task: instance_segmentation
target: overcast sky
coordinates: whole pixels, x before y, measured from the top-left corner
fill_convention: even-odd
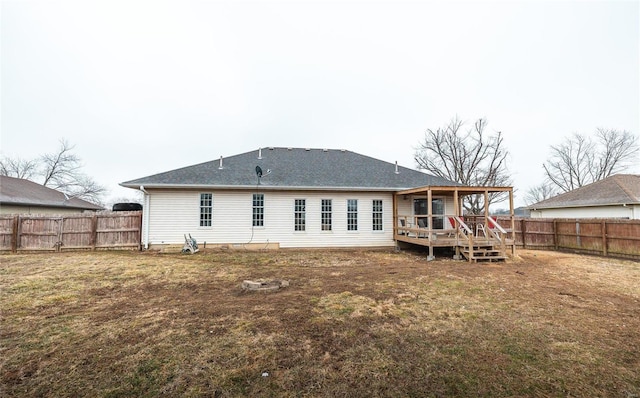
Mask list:
[[[639,1],[577,2],[353,2],[63,1],[1,1],[1,151],[4,156],[32,158],[55,149],[63,136],[75,146],[75,153],[82,158],[85,172],[110,189],[109,197],[133,196],[133,190],[117,187],[120,182],[269,146],[345,149],[414,168],[414,150],[426,130],[443,126],[456,115],[472,124],[479,117],[487,118],[489,131],[503,131],[519,205],[528,187],[543,182],[542,164],[552,146],[573,132],[592,134],[598,126],[640,132],[640,12]],[[632,171],[640,173],[640,159]]]

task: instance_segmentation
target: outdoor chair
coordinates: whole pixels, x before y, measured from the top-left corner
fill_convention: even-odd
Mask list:
[[[428,224],[426,219],[424,218],[420,218],[416,221],[418,222],[418,227],[421,229],[426,229],[428,228]],[[420,234],[419,232],[418,237],[426,237],[426,234]]]
[[[401,229],[399,229],[398,234],[401,235],[406,235],[407,233],[405,229],[403,228],[406,228],[406,220],[404,219],[399,219],[399,221]]]

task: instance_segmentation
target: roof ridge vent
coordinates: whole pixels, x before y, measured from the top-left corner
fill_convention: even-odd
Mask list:
[[[329,149],[325,148],[324,147],[323,152],[328,152],[328,150]]]
[[[310,148],[305,148],[305,151],[309,151],[312,149]]]
[[[346,152],[346,149],[342,149],[339,151],[343,152]]]

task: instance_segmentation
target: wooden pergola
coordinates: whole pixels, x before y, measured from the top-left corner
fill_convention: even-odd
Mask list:
[[[393,199],[394,214],[394,237],[395,241],[429,247],[429,259],[434,259],[433,247],[451,247],[455,249],[455,258],[465,258],[469,261],[488,260],[502,260],[509,254],[514,257],[515,253],[513,187],[508,187],[427,186],[396,192]],[[500,223],[490,215],[488,205],[490,194],[505,192],[509,194],[509,218],[507,223],[502,219]],[[484,195],[484,208],[482,214],[463,214],[462,198],[469,195]],[[433,199],[444,199],[443,203],[449,203],[447,210],[434,213]],[[415,214],[413,204],[415,200],[426,201],[426,213]],[[399,214],[400,210],[407,213],[407,205],[400,204],[407,199],[412,199],[409,205],[410,214]]]

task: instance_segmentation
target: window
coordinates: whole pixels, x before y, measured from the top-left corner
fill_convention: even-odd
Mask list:
[[[306,199],[295,199],[294,214],[294,231],[305,231],[306,225]]]
[[[332,231],[332,199],[321,199],[321,231]]]
[[[260,227],[264,226],[264,194],[253,194],[253,208],[252,225],[255,227]]]
[[[373,200],[372,207],[372,227],[374,231],[383,231],[383,200]]]
[[[357,211],[357,199],[347,199],[347,231],[357,231],[358,214]]]
[[[200,227],[208,227],[212,226],[212,193],[200,193]]]

